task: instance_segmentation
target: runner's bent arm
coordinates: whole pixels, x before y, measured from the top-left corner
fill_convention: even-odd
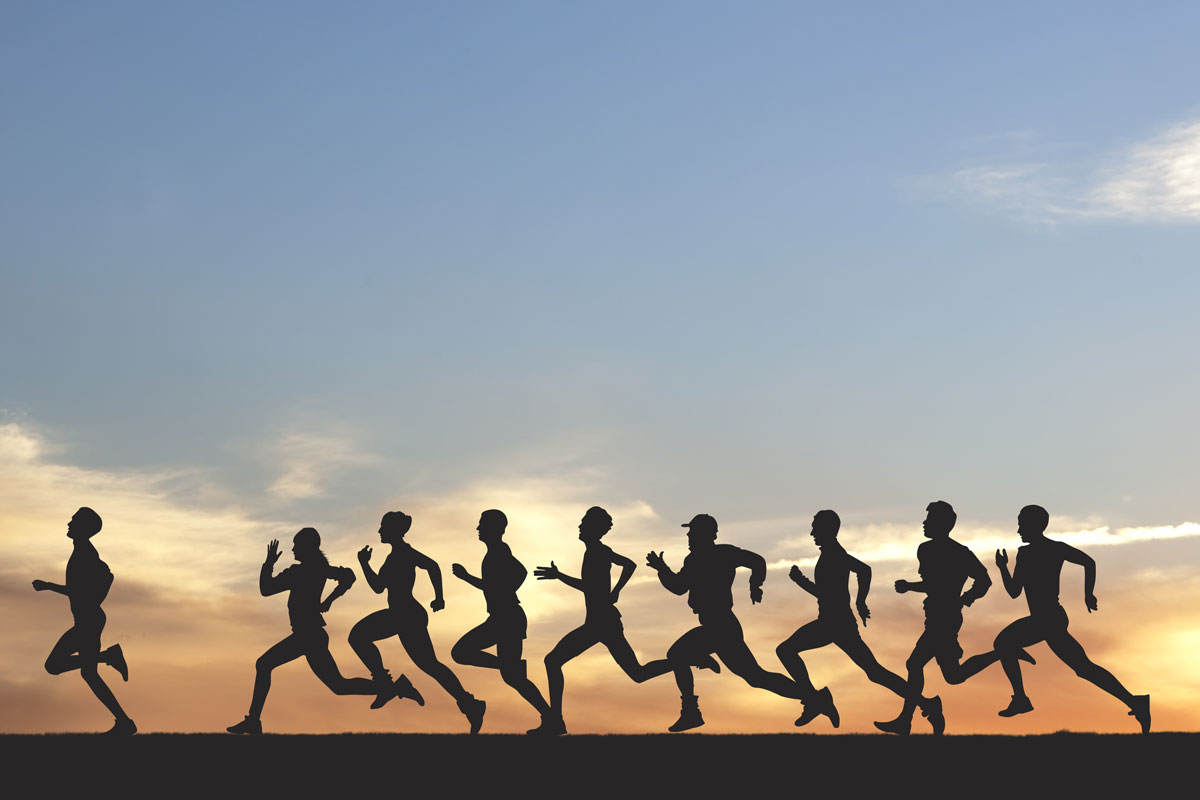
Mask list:
[[[323,610],[327,610],[331,606],[333,602],[346,593],[356,580],[356,576],[353,570],[349,568],[337,567],[331,567],[327,577],[334,578],[337,582],[336,587],[324,601],[322,605]]]
[[[611,591],[612,602],[616,602],[621,591],[627,583],[636,569],[636,565],[634,561],[622,555],[613,552],[611,555],[611,563],[621,568],[621,573],[616,584]]]
[[[971,587],[962,595],[961,600],[964,606],[969,606],[986,594],[992,583],[987,570],[972,552],[970,561],[968,574],[973,580]]]
[[[435,596],[431,606],[436,611],[444,607],[443,585],[440,568],[435,560],[413,549],[412,552],[414,556],[416,566],[426,571],[431,583]]]
[[[1094,559],[1078,549],[1065,545],[1064,561],[1080,565],[1084,568],[1084,588],[1085,604],[1090,612],[1097,609],[1097,601],[1094,593],[1096,577],[1096,567]]]

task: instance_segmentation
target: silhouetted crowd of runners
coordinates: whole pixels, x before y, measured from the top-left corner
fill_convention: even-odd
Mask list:
[[[992,583],[986,568],[966,546],[950,538],[957,517],[950,504],[940,500],[927,506],[923,542],[917,550],[919,581],[896,580],[895,591],[924,593],[925,624],[901,676],[880,665],[859,633],[858,619],[867,624],[871,568],[848,553],[837,540],[841,522],[835,511],[821,510],[813,518],[811,535],[820,552],[811,578],[794,565],[789,578],[817,601],[817,614],[775,649],[788,675],[766,671],[751,653],[733,608],[732,588],[738,568],[748,569],[751,603],[760,603],[768,565],[760,554],[718,542],[715,518],[700,513],[686,524],[689,554],[675,572],[660,553],[650,552],[645,560],[667,592],[686,596],[699,624],[679,637],[662,658],[642,664],[627,640],[616,601],[637,565],[601,542],[614,523],[604,508],[590,507],[578,526],[585,549],[579,578],[561,572],[554,562],[534,569],[537,580],[557,580],[584,594],[584,623],[565,635],[545,658],[548,700],[529,677],[523,651],[528,621],[517,594],[528,572],[504,541],[506,514],[493,508],[482,513],[476,530],[486,549],[478,577],[456,562],[451,574],[483,593],[488,618],[460,638],[450,652],[456,664],[493,669],[541,716],[531,735],[561,735],[568,732],[563,715],[564,665],[596,644],[604,644],[619,667],[636,683],[672,672],[681,696],[681,715],[667,730],[678,733],[705,725],[694,684],[693,667],[720,672],[722,664],[750,685],[802,703],[796,727],[825,716],[836,729],[841,719],[829,688],[815,688],[800,653],[833,644],[842,650],[872,681],[892,691],[904,703],[896,719],[874,724],[882,732],[907,735],[917,708],[937,735],[946,730],[941,698],[923,696],[925,665],[935,659],[947,684],[958,685],[999,660],[1012,688],[1012,698],[999,716],[1010,717],[1034,710],[1024,688],[1021,662],[1035,663],[1025,648],[1043,641],[1074,672],[1124,703],[1144,734],[1151,726],[1149,695],[1132,695],[1110,672],[1092,662],[1068,630],[1068,619],[1059,599],[1061,570],[1066,561],[1084,568],[1084,601],[1089,612],[1097,609],[1095,562],[1082,551],[1044,536],[1050,517],[1040,505],[1025,506],[1018,517],[1019,548],[1011,571],[1005,549],[994,557],[1005,589],[1014,600],[1024,592],[1029,613],[1001,630],[991,650],[966,659],[958,641],[964,609],[986,594]],[[424,699],[405,674],[393,679],[375,643],[396,635],[414,664],[453,697],[473,734],[481,731],[487,704],[467,691],[452,670],[438,659],[428,631],[428,614],[413,593],[417,568],[426,571],[434,591],[431,611],[445,608],[439,564],[406,542],[413,518],[397,510],[383,515],[378,534],[392,550],[376,572],[370,545],[357,553],[361,570],[372,591],[387,594],[387,606],[354,624],[348,641],[371,677],[343,677],[331,653],[323,615],[357,580],[353,569],[331,565],[321,549],[318,531],[306,527],[293,536],[292,552],[296,563],[275,574],[281,552],[278,540],[270,542],[258,579],[263,597],[286,592],[291,633],[257,658],[251,703],[245,718],[227,729],[234,734],[262,734],[261,718],[275,668],[304,656],[315,675],[335,694],[373,696],[372,710],[400,697],[424,706]],[[128,681],[128,669],[120,644],[100,648],[106,617],[101,608],[114,577],[90,540],[102,529],[101,516],[86,506],[73,515],[66,534],[75,542],[63,585],[35,580],[32,588],[67,595],[75,623],[54,646],[44,666],[51,675],[76,670],[115,719],[110,735],[130,735],[138,730],[98,672],[98,664],[109,665]],[[851,603],[850,574],[856,575],[857,593]],[[621,570],[614,586],[611,568]]]

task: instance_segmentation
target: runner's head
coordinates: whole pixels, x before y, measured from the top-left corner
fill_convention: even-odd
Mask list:
[[[102,521],[99,515],[92,509],[88,507],[80,507],[69,521],[67,534],[68,538],[85,540],[89,539],[100,531],[102,527]]]
[[[956,514],[951,505],[943,500],[931,502],[927,507],[927,516],[923,524],[925,536],[932,539],[948,537],[956,523]]]
[[[813,516],[811,535],[816,545],[821,547],[830,542],[836,540],[840,527],[840,518],[834,510],[822,510]]]
[[[302,563],[309,561],[323,562],[328,565],[328,560],[325,555],[320,549],[320,536],[316,528],[306,527],[297,532],[294,537],[292,551],[296,560]]]
[[[593,506],[587,510],[579,525],[580,539],[584,541],[597,541],[607,533],[612,528],[613,522],[611,517],[606,510],[598,506]]]
[[[403,539],[411,527],[412,517],[400,511],[389,511],[383,515],[379,530],[380,541],[384,543],[394,543]]]
[[[1042,507],[1038,505],[1028,505],[1021,509],[1018,516],[1018,533],[1023,541],[1029,542],[1041,536],[1048,526],[1049,519],[1048,512]]]
[[[694,550],[715,543],[718,528],[716,520],[710,515],[706,514],[696,514],[689,523],[685,523],[681,526],[689,529],[687,534],[689,549]]]
[[[495,509],[490,509],[482,512],[477,528],[479,540],[484,542],[499,541],[505,532],[508,520],[506,516],[502,511]]]

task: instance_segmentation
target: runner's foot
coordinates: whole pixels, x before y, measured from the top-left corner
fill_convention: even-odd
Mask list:
[[[124,681],[128,682],[128,668],[120,644],[115,644],[108,648],[104,653],[106,662],[116,670],[121,676]]]
[[[243,721],[232,726],[227,727],[227,731],[233,734],[258,735],[262,734],[262,725],[259,719],[246,716]]]
[[[1034,708],[1028,698],[1024,696],[1019,697],[1014,694],[1008,707],[998,712],[999,716],[1006,717],[1010,717],[1029,712]]]
[[[114,720],[114,725],[102,735],[113,736],[127,736],[135,734],[138,731],[136,725],[132,719],[127,717]]]
[[[567,733],[565,723],[561,717],[551,714],[547,714],[542,716],[540,725],[538,727],[528,730],[527,734],[534,735],[557,736],[563,735]]]
[[[826,687],[819,691],[809,702],[805,703],[804,713],[794,723],[798,728],[806,725],[818,716],[823,715],[827,716],[835,729],[840,726],[840,715],[834,703],[830,690]]]
[[[1133,696],[1133,701],[1130,708],[1129,715],[1134,716],[1140,724],[1142,733],[1146,734],[1150,732],[1151,723],[1150,700],[1150,695]]]
[[[922,713],[928,720],[932,727],[934,735],[940,735],[944,734],[945,726],[945,720],[943,712],[943,705],[940,697],[934,696],[926,701],[925,705],[922,709]]]
[[[905,736],[909,735],[911,728],[911,717],[902,713],[898,717],[892,720],[881,722],[878,721],[874,722],[875,727],[882,732]]]
[[[420,706],[424,706],[425,702],[422,696],[408,678],[402,674],[394,681],[395,696],[402,698],[408,698],[413,700]]]
[[[477,734],[481,728],[486,708],[486,702],[473,697],[469,697],[459,701],[458,706],[460,710],[466,717],[469,723],[471,734]]]

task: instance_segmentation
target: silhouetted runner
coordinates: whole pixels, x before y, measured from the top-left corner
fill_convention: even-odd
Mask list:
[[[840,528],[840,518],[833,510],[821,510],[813,518],[811,535],[821,552],[814,570],[814,580],[810,580],[796,565],[791,568],[789,575],[800,587],[818,599],[818,618],[800,628],[776,648],[778,657],[801,690],[805,706],[804,714],[794,722],[801,727],[822,714],[828,716],[834,727],[838,727],[840,718],[828,687],[817,692],[798,653],[835,643],[874,682],[905,698],[911,694],[908,684],[904,679],[881,666],[861,637],[850,603],[849,574],[854,571],[858,580],[856,607],[864,625],[871,616],[866,601],[870,586],[871,568],[847,553],[836,538]],[[940,698],[923,698],[918,691],[912,697],[930,719],[936,731],[944,727]]]
[[[349,678],[342,676],[329,649],[329,640],[322,614],[353,585],[356,578],[352,569],[332,566],[320,548],[320,535],[313,527],[301,529],[294,537],[292,551],[297,563],[273,576],[273,569],[281,554],[278,540],[271,540],[260,572],[259,585],[261,594],[265,597],[288,591],[288,609],[292,633],[266,651],[256,662],[256,676],[249,711],[243,721],[227,728],[231,734],[262,734],[261,715],[270,688],[273,669],[303,656],[316,676],[336,695],[375,695],[378,690],[377,684],[368,678]],[[322,602],[321,597],[328,579],[338,581],[334,589]]]
[[[1018,534],[1025,544],[1018,549],[1015,568],[1010,576],[1006,550],[997,550],[996,559],[1006,591],[1015,599],[1024,591],[1030,614],[1012,623],[999,633],[994,643],[995,651],[1012,686],[1013,694],[1010,704],[999,712],[1000,716],[1010,717],[1033,710],[1033,705],[1025,693],[1018,654],[1021,648],[1045,641],[1055,655],[1081,677],[1125,703],[1139,724],[1143,733],[1148,733],[1151,725],[1150,695],[1133,696],[1110,672],[1091,661],[1080,644],[1068,632],[1068,616],[1059,601],[1061,568],[1065,562],[1081,565],[1084,570],[1084,600],[1089,613],[1098,609],[1098,603],[1094,591],[1096,575],[1095,561],[1083,552],[1064,543],[1046,538],[1044,533],[1049,521],[1048,512],[1040,506],[1028,505],[1018,515]]]
[[[700,624],[680,637],[668,650],[667,658],[645,665],[647,676],[673,669],[681,695],[681,715],[667,730],[677,732],[702,726],[704,722],[695,693],[692,665],[720,671],[711,655],[715,653],[726,666],[750,685],[789,698],[802,699],[800,688],[784,675],[768,672],[758,664],[745,642],[740,622],[733,613],[732,584],[738,567],[750,568],[750,595],[752,603],[761,602],[767,564],[759,554],[730,545],[716,544],[717,524],[711,515],[699,514],[681,526],[689,529],[687,536],[690,551],[678,573],[673,572],[664,561],[662,553],[649,552],[647,564],[657,571],[661,585],[676,595],[688,594],[688,602]]]
[[[502,679],[536,709],[541,717],[541,724],[528,733],[549,733],[553,722],[549,706],[527,675],[527,662],[522,658],[523,642],[527,634],[527,619],[516,593],[527,577],[527,570],[513,555],[508,545],[502,541],[508,520],[501,510],[491,509],[483,512],[477,525],[478,537],[487,547],[481,568],[481,577],[474,577],[459,563],[452,564],[452,574],[484,593],[488,617],[483,623],[464,634],[454,646],[451,654],[456,663],[499,670]],[[493,645],[497,648],[495,655],[484,651]]]
[[[910,732],[916,701],[924,685],[924,666],[935,658],[946,682],[952,685],[960,684],[986,665],[978,656],[966,664],[960,663],[963,653],[958,637],[963,621],[963,609],[985,595],[991,584],[986,568],[966,546],[949,537],[957,518],[951,504],[936,500],[927,506],[927,515],[923,525],[924,535],[930,540],[917,547],[920,581],[897,580],[894,585],[897,593],[916,592],[924,594],[925,629],[917,641],[907,662],[908,679],[911,695],[906,699],[898,718],[885,722],[876,722],[875,726],[882,731],[904,735]],[[972,579],[971,588],[964,593],[963,589],[968,578]],[[934,733],[942,733],[943,729],[935,728]],[[940,718],[934,717],[931,722],[937,723]]]
[[[436,613],[445,607],[439,564],[412,547],[404,538],[413,523],[410,516],[396,510],[383,515],[378,532],[381,543],[392,545],[392,550],[377,574],[370,566],[371,548],[366,545],[358,554],[360,565],[368,584],[376,594],[387,591],[388,608],[372,613],[357,623],[350,632],[349,643],[369,670],[379,686],[379,693],[371,708],[379,708],[396,696],[411,696],[423,705],[411,684],[403,675],[394,686],[375,642],[396,635],[415,665],[438,682],[455,700],[459,709],[468,719],[471,733],[478,733],[487,704],[467,692],[450,669],[438,660],[428,632],[428,614],[413,595],[416,568],[427,571],[435,596],[429,607]]]
[[[31,582],[36,591],[50,591],[67,596],[74,623],[56,642],[45,663],[46,671],[53,675],[77,669],[91,690],[114,717],[114,725],[105,733],[115,735],[132,735],[138,730],[100,676],[97,667],[101,663],[111,666],[127,681],[128,670],[120,644],[115,644],[101,651],[101,635],[106,623],[106,616],[101,607],[113,582],[113,575],[90,540],[102,529],[102,519],[92,508],[80,507],[67,525],[67,536],[74,541],[73,550],[66,567],[65,585],[39,580]]]
[[[617,664],[637,683],[659,674],[664,674],[667,669],[651,674],[639,662],[625,635],[620,613],[615,606],[621,591],[637,567],[632,560],[615,552],[600,540],[612,527],[612,517],[602,508],[595,506],[588,509],[578,527],[580,540],[585,543],[585,551],[579,579],[560,572],[552,560],[549,567],[536,567],[534,574],[540,580],[558,580],[584,594],[586,614],[584,624],[565,635],[545,658],[548,680],[551,714],[547,719],[545,734],[566,734],[562,713],[564,684],[563,665],[597,644],[604,644]],[[614,564],[622,569],[615,586],[611,585],[611,568]]]

